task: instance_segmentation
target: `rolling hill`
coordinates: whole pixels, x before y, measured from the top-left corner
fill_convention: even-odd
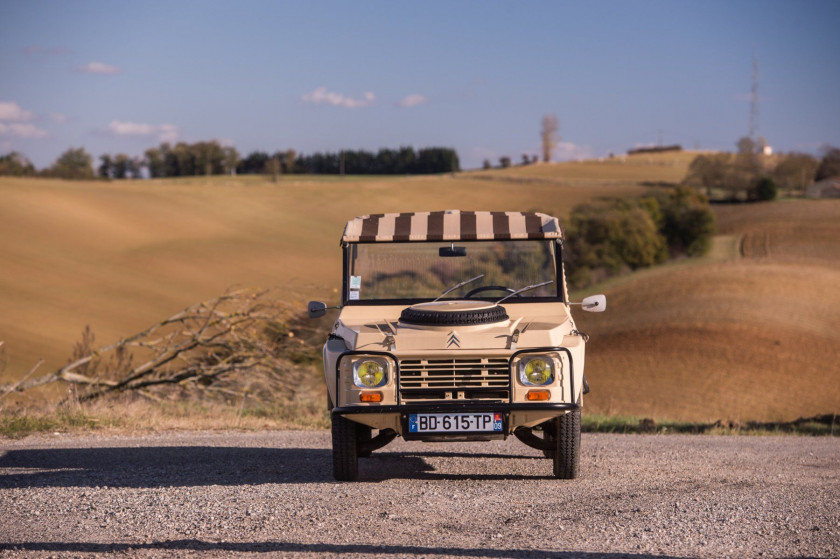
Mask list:
[[[692,154],[652,155],[424,177],[287,177],[275,184],[260,177],[220,177],[145,181],[85,182],[0,178],[0,235],[0,332],[8,364],[0,380],[16,379],[40,357],[47,359],[40,372],[65,364],[85,324],[91,324],[101,344],[135,332],[188,305],[216,295],[233,285],[275,287],[294,301],[334,298],[340,279],[338,239],[347,218],[368,213],[446,209],[519,210],[537,209],[563,217],[576,204],[593,200],[640,195],[652,184],[679,181],[685,173]],[[609,312],[597,315],[578,313],[580,327],[591,335],[586,374],[594,390],[586,401],[586,411],[691,420],[730,419],[790,419],[796,416],[835,412],[840,406],[839,378],[833,354],[840,340],[838,307],[840,203],[793,201],[755,205],[716,206],[721,236],[714,254],[700,261],[684,261],[612,280],[596,288],[609,296]]]
[[[513,210],[535,209],[565,215],[574,205],[594,199],[637,195],[646,189],[630,180],[620,184],[584,183],[560,187],[550,181],[523,185],[515,181],[518,169],[511,170],[509,179],[485,180],[473,174],[413,177],[286,177],[276,184],[259,176],[165,179],[149,181],[82,182],[0,177],[0,283],[0,340],[5,342],[7,365],[0,380],[15,379],[42,357],[46,360],[40,372],[65,364],[86,324],[92,327],[99,343],[109,343],[147,326],[195,302],[218,295],[231,286],[278,287],[292,299],[301,300],[301,310],[307,297],[330,299],[340,282],[340,254],[337,247],[346,219],[369,213],[450,209]],[[644,180],[662,180],[664,166],[649,165]],[[544,165],[562,176],[568,165]]]
[[[579,326],[592,336],[587,354],[587,374],[593,389],[586,406],[589,412],[704,421],[719,419],[777,421],[824,413],[834,413],[840,409],[840,370],[835,357],[840,344],[840,261],[840,202],[800,201],[716,207],[720,233],[732,251],[697,262],[668,265],[631,276],[604,286],[609,298],[607,314],[579,316]]]

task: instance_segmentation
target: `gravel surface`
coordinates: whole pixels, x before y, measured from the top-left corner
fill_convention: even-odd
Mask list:
[[[332,481],[329,432],[177,433],[123,437],[53,435],[0,442],[0,557],[64,557],[115,554],[123,556],[200,556],[266,555],[297,558],[329,556],[522,557],[839,557],[840,552],[840,438],[583,434],[582,478],[566,482],[551,478],[551,462],[514,439],[484,443],[425,443],[397,441],[360,462],[360,482],[339,483]]]

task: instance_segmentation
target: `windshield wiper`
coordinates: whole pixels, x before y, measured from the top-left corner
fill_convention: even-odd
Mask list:
[[[553,279],[548,281],[531,285],[518,290],[502,298],[495,302],[494,306],[499,305],[503,301],[520,293],[533,289],[547,285],[553,283]]]
[[[463,286],[482,278],[486,275],[482,274],[468,280],[464,281],[445,291],[440,295],[432,302],[436,302],[441,298],[451,292],[458,289]]]

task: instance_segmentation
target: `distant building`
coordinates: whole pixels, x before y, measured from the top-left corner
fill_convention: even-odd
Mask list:
[[[768,145],[764,145],[762,148],[762,155],[767,156],[771,156],[773,153],[773,149],[772,147]]]
[[[832,177],[812,184],[806,187],[805,195],[809,198],[840,198],[840,177]]]
[[[676,151],[682,151],[682,146],[678,144],[667,146],[653,146],[641,147],[627,150],[627,155],[643,154],[658,153]]]

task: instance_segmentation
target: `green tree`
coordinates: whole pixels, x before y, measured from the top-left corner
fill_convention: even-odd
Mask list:
[[[283,172],[289,174],[297,172],[296,169],[296,161],[297,155],[295,149],[287,149],[284,155]]]
[[[736,144],[738,151],[732,165],[729,170],[726,182],[731,194],[731,199],[736,199],[739,194],[745,193],[749,194],[754,188],[763,172],[762,162],[757,152],[758,148],[758,144],[748,137],[743,137]]]
[[[265,173],[271,176],[273,182],[277,183],[280,175],[282,171],[281,158],[279,154],[276,154],[266,161],[265,168]]]
[[[223,166],[226,174],[235,175],[240,161],[240,156],[235,147],[231,146],[223,147]]]
[[[32,163],[23,154],[13,151],[0,157],[0,176],[4,175],[9,176],[31,176],[35,174],[35,169]]]
[[[398,151],[395,173],[398,174],[408,174],[416,172],[416,160],[417,158],[415,150],[411,147],[405,146],[401,146]]]
[[[93,164],[93,157],[85,151],[83,147],[75,148],[71,147],[60,156],[46,172],[47,176],[69,179],[89,179],[94,177]]]
[[[145,156],[144,163],[148,170],[149,176],[151,178],[159,178],[165,176],[165,167],[164,154],[161,148],[148,148],[144,153]]]
[[[619,201],[607,206],[586,204],[573,208],[568,221],[568,239],[566,257],[570,281],[574,287],[581,287],[593,281],[598,281],[619,273],[624,269],[638,269],[666,261],[668,254],[666,241],[650,212],[658,203],[654,200],[647,203]]]
[[[103,178],[112,178],[114,173],[114,163],[111,155],[107,154],[100,155],[100,164],[98,168],[98,175]]]
[[[824,155],[817,170],[814,180],[819,181],[827,178],[840,177],[840,148],[829,146],[824,149]]]
[[[246,174],[258,174],[263,173],[266,167],[266,164],[269,158],[268,154],[264,152],[254,151],[246,157],[242,159],[237,170],[239,173]]]
[[[661,230],[673,255],[684,253],[690,256],[698,256],[707,252],[711,245],[711,241],[715,231],[715,217],[708,203],[708,199],[689,187],[679,186],[672,190],[660,193],[657,198],[663,217]]]
[[[808,154],[800,153],[791,153],[781,156],[771,175],[773,179],[780,189],[790,191],[804,191],[805,187],[812,182],[814,177],[819,163],[814,157]]]
[[[712,197],[713,190],[723,190],[727,188],[727,180],[732,161],[732,157],[729,153],[722,152],[718,153],[700,155],[694,158],[690,164],[685,184],[700,186],[705,187],[708,198]]]
[[[778,189],[774,181],[771,177],[762,177],[757,182],[750,194],[750,198],[755,201],[771,201],[777,198]]]
[[[114,156],[113,163],[113,178],[118,179],[125,179],[130,172],[131,158],[126,154],[122,153]]]

